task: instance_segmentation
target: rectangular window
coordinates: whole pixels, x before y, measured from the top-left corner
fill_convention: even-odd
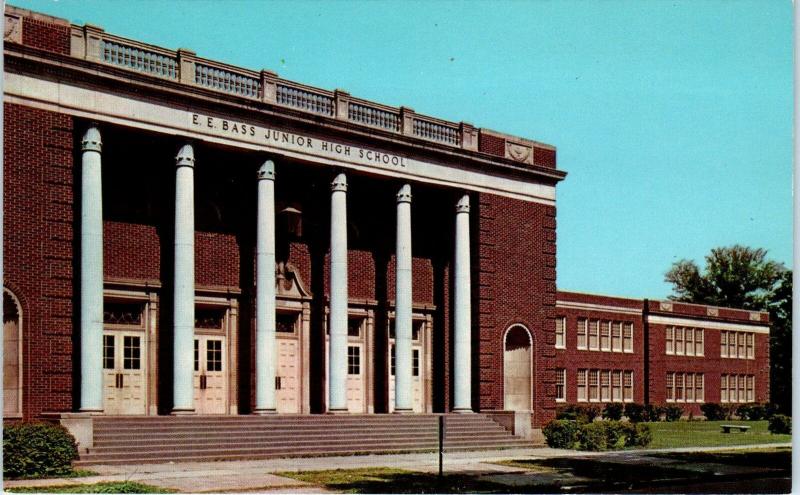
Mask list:
[[[745,337],[745,333],[741,332],[737,332],[738,353],[737,356],[738,358],[742,359],[746,358],[746,350]]]
[[[685,355],[684,346],[684,328],[679,327],[675,329],[675,338],[676,342],[675,349],[675,355]]]
[[[681,402],[685,400],[684,389],[684,375],[681,373],[675,373],[675,390],[676,388],[675,399],[676,401]]]
[[[720,331],[720,356],[724,358],[728,357],[728,347],[727,343],[728,337],[728,331]]]
[[[583,369],[579,369],[577,373],[577,400],[586,402],[587,398],[587,389],[586,391],[587,383],[587,370]]]
[[[396,361],[395,346],[391,344],[390,349],[390,372],[391,376],[395,376]]]
[[[695,329],[695,356],[704,356],[704,329]]]
[[[425,322],[423,321],[414,321],[412,324],[412,341],[418,341],[420,340],[420,336],[422,332],[423,326]]]
[[[206,371],[217,372],[222,370],[222,340],[208,340],[206,349],[207,353]]]
[[[599,400],[599,370],[589,370],[589,400],[595,402]]]
[[[737,402],[746,402],[746,396],[745,375],[738,375],[738,397]]]
[[[124,336],[123,345],[123,365],[124,369],[130,369],[137,370],[141,368],[140,363],[140,337],[136,336]]]
[[[695,374],[695,402],[704,402],[704,374],[700,373]]]
[[[736,358],[736,333],[729,331],[728,334],[728,358]]]
[[[104,369],[115,369],[114,357],[115,337],[112,335],[103,335],[103,365]]]
[[[674,387],[675,383],[675,373],[671,372],[666,372],[666,400],[672,403],[675,399],[675,391]]]
[[[624,371],[624,402],[633,402],[633,371]]]
[[[623,342],[623,346],[624,352],[631,353],[633,352],[633,323],[624,323]]]
[[[725,403],[729,401],[728,396],[728,374],[722,374],[720,378],[720,401]]]
[[[622,371],[612,371],[612,402],[622,402]]]
[[[606,351],[610,351],[611,349],[610,337],[611,329],[611,321],[605,321],[601,323],[601,350]]]
[[[587,319],[579,319],[577,327],[577,348],[583,350],[587,349]]]
[[[747,402],[754,402],[754,375],[748,375],[746,378],[746,389],[747,399],[746,397]]]
[[[590,320],[589,325],[589,350],[599,350],[599,320]]]
[[[694,336],[695,332],[693,328],[689,328],[685,330],[685,339],[686,343],[685,350],[685,354],[688,356],[694,356]]]
[[[612,352],[622,352],[622,322],[614,322],[612,329]]]
[[[295,329],[295,325],[297,320],[298,314],[296,313],[276,313],[276,332],[281,333],[294,333]]]
[[[419,349],[412,349],[412,375],[415,377],[419,377],[420,375],[419,359],[420,353]]]
[[[348,346],[348,375],[360,375],[360,346]]]
[[[694,373],[686,373],[685,379],[684,384],[685,382],[685,392],[686,402],[694,402]]]
[[[194,343],[194,371],[199,371],[199,340],[195,338]]]
[[[556,401],[566,401],[566,396],[565,392],[566,386],[566,369],[556,369]]]
[[[610,401],[611,397],[611,386],[610,371],[606,370],[601,371],[601,401],[606,402]]]
[[[675,341],[674,343],[675,335],[675,331],[674,327],[667,327],[665,335],[666,345],[666,354],[671,355],[675,353]]]
[[[747,333],[746,336],[746,344],[747,348],[746,352],[747,356],[747,359],[754,359],[754,333]]]
[[[556,317],[556,340],[555,344],[556,348],[562,349],[566,348],[566,317]]]
[[[363,318],[358,317],[354,318],[348,318],[348,337],[358,337],[361,335],[362,323],[366,320]]]

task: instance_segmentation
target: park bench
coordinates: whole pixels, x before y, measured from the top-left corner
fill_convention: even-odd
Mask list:
[[[750,429],[750,426],[742,425],[720,425],[721,428],[723,433],[731,433],[732,430],[738,430],[738,431],[743,433]]]

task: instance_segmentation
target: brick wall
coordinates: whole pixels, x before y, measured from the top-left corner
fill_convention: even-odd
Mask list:
[[[534,425],[542,425],[554,417],[555,404],[554,345],[553,319],[555,315],[556,289],[556,211],[554,207],[486,194],[479,194],[473,208],[473,223],[477,231],[472,237],[477,240],[473,284],[475,306],[474,315],[478,326],[477,351],[473,392],[481,410],[504,409],[503,361],[504,333],[511,325],[520,324],[532,331],[534,364],[533,383]]]
[[[5,284],[20,300],[23,313],[23,407],[25,419],[30,419],[45,411],[71,410],[73,384],[72,379],[73,355],[72,330],[75,319],[73,314],[74,298],[73,228],[75,198],[73,192],[73,121],[67,116],[6,103],[4,107],[4,262]]]
[[[23,21],[22,40],[24,45],[64,54],[70,54],[70,26],[67,24],[56,23],[34,18],[26,17]]]

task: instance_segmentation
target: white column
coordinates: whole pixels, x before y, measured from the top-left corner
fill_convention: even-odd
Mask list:
[[[87,412],[98,412],[103,410],[103,377],[102,373],[103,339],[103,266],[101,152],[102,145],[100,133],[95,126],[88,128],[82,139],[81,202],[81,241],[80,260],[81,264],[80,285],[81,372],[81,395],[80,410]]]
[[[469,196],[466,194],[461,197],[456,206],[455,260],[454,273],[455,298],[454,305],[454,364],[453,368],[454,378],[454,412],[471,412],[471,292],[470,269]]]
[[[328,408],[330,412],[347,412],[346,390],[347,386],[347,337],[348,309],[347,256],[347,224],[346,201],[347,182],[345,174],[338,174],[331,183],[331,229],[330,284],[329,341],[329,397]]]
[[[275,167],[273,161],[269,160],[264,162],[258,171],[256,268],[256,413],[276,413],[275,384],[276,356],[277,357],[275,328],[276,322],[275,277],[275,216],[274,193]]]
[[[411,232],[411,186],[407,184],[402,186],[397,195],[396,244],[396,284],[395,307],[395,412],[411,412],[413,408],[412,399],[412,255]]]
[[[194,365],[194,327],[195,323],[194,250],[194,194],[193,171],[195,161],[192,145],[186,144],[181,148],[176,157],[175,235],[174,242],[175,253],[174,272],[174,309],[173,414],[190,413],[194,411],[194,387],[193,383]]]

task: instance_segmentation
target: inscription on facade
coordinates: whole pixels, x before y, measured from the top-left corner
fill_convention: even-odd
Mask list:
[[[332,158],[338,158],[368,164],[394,168],[406,168],[408,164],[406,157],[361,147],[339,143],[331,141],[294,133],[196,113],[191,113],[190,118],[191,127],[222,136],[243,139],[250,142],[269,145],[294,151],[301,151],[316,155]]]

